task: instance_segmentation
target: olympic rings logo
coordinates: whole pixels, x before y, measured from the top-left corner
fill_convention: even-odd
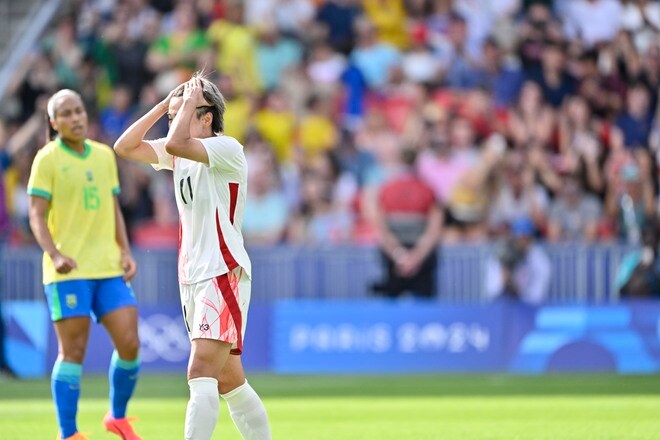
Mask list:
[[[163,314],[154,314],[147,317],[140,317],[138,321],[140,342],[141,342],[140,355],[143,362],[154,362],[160,359],[170,362],[176,363],[188,359],[190,351],[190,342],[183,323],[180,318],[176,319]]]

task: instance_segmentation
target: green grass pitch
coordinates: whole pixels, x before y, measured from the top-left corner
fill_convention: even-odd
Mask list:
[[[660,376],[559,375],[536,377],[489,375],[395,376],[294,376],[252,375],[250,381],[263,398],[268,409],[274,440],[379,440],[474,439],[503,440],[528,439],[631,440],[660,439]],[[0,379],[0,440],[55,440],[56,424],[47,380],[15,381]],[[129,410],[130,414],[138,417],[137,430],[145,440],[181,439],[187,398],[187,385],[183,376],[143,375]],[[107,407],[107,382],[105,377],[84,377],[78,418],[80,431],[89,434],[90,440],[109,440],[118,438],[102,430],[101,421]],[[241,440],[230,419],[226,407],[222,404],[214,439]]]

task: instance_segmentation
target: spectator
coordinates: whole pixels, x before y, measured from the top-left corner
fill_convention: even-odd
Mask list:
[[[300,62],[302,57],[302,48],[297,40],[282,36],[277,28],[269,22],[264,22],[259,29],[259,38],[256,51],[260,82],[263,88],[268,90],[279,86],[283,73],[288,69]]]
[[[243,143],[250,127],[250,118],[254,109],[254,100],[252,96],[244,93],[238,93],[235,86],[233,78],[229,75],[221,75],[218,79],[218,86],[225,99],[226,105],[226,110],[224,116],[224,120],[226,125],[225,132],[226,135],[236,138],[239,142]]]
[[[552,109],[545,103],[539,84],[529,81],[523,84],[517,103],[509,112],[508,125],[509,132],[515,147],[520,148],[526,147],[532,142],[539,144],[544,148],[549,146],[553,132],[553,128],[555,121],[555,115]]]
[[[511,239],[506,242],[500,250],[497,257],[493,256],[487,261],[485,286],[487,298],[493,300],[498,298],[519,301],[531,305],[541,305],[547,297],[551,274],[551,267],[549,258],[539,245],[534,242],[535,227],[531,219],[523,217],[515,220],[510,224]]]
[[[443,235],[444,242],[479,242],[486,238],[489,199],[492,198],[495,175],[494,171],[501,160],[506,146],[504,139],[498,135],[494,135],[486,141],[473,166],[462,176],[453,189],[446,204],[446,224]]]
[[[323,245],[335,245],[348,242],[351,238],[353,223],[352,216],[338,202],[334,197],[334,187],[332,179],[323,169],[312,166],[303,171],[301,183],[301,202],[299,210],[290,224],[289,233],[290,239],[293,243]]]
[[[621,27],[632,33],[634,37],[635,46],[640,53],[645,53],[657,38],[658,33],[660,33],[660,5],[657,1],[639,0],[624,0],[623,11],[621,18]]]
[[[502,53],[502,50],[496,40],[490,38],[485,41],[483,48],[483,60],[477,71],[478,80],[478,84],[491,92],[493,96],[493,102],[497,109],[507,108],[514,104],[519,94],[523,83],[524,77],[523,73],[518,61],[514,60]]]
[[[252,31],[243,22],[243,3],[239,0],[229,0],[227,3],[226,14],[224,18],[213,21],[209,27],[206,36],[215,49],[215,64],[218,72],[231,77],[238,93],[254,93],[261,88],[257,63],[257,43]]]
[[[255,127],[260,134],[274,149],[279,163],[289,163],[293,158],[293,149],[296,127],[296,118],[289,108],[289,101],[279,90],[275,89],[268,92],[263,99],[264,105],[256,114],[254,118]]]
[[[74,17],[64,17],[58,24],[54,33],[45,39],[42,45],[44,51],[48,54],[53,63],[54,71],[57,78],[58,84],[73,88],[77,87],[80,82],[80,78],[78,72],[84,57],[84,54],[81,46],[77,44],[76,37],[76,29]]]
[[[618,0],[574,0],[569,3],[564,15],[565,23],[565,30],[568,37],[581,40],[586,46],[590,47],[600,43],[604,43],[613,40],[621,25],[621,18],[623,11],[621,4]]]
[[[642,232],[642,240],[640,248],[625,256],[618,269],[616,279],[616,288],[619,294],[623,298],[633,299],[652,298],[660,298],[660,225],[656,221],[648,225]]]
[[[456,12],[465,18],[468,26],[468,40],[470,45],[478,50],[482,45],[487,36],[493,32],[495,27],[502,24],[502,22],[513,16],[515,12],[519,7],[520,0],[473,0],[471,1],[454,1],[454,8]]]
[[[129,125],[132,121],[134,113],[133,107],[131,106],[132,98],[130,89],[125,85],[118,85],[112,92],[111,105],[102,110],[99,116],[99,120],[102,133],[102,140],[109,143],[114,143]]]
[[[333,90],[337,83],[341,78],[347,66],[346,58],[341,54],[335,51],[331,46],[324,42],[317,42],[312,45],[310,49],[310,54],[307,66],[306,72],[310,79],[317,89],[322,90]]]
[[[490,208],[489,225],[491,232],[500,233],[505,231],[507,226],[516,219],[523,217],[531,219],[534,223],[537,229],[541,229],[544,225],[549,203],[549,197],[544,188],[535,182],[533,168],[526,162],[523,154],[519,152],[510,152],[505,157],[500,181],[496,191],[494,192]]]
[[[576,89],[575,79],[569,74],[566,68],[566,46],[563,42],[549,41],[545,44],[542,55],[540,68],[531,70],[529,77],[532,81],[538,83],[541,88],[545,102],[549,104],[555,109],[560,107],[566,97],[575,93]]]
[[[525,70],[531,70],[539,67],[546,40],[557,40],[563,37],[561,28],[553,16],[551,9],[545,2],[534,1],[529,7],[527,13],[524,17],[518,29],[519,37],[518,52],[523,66]]]
[[[351,53],[350,59],[363,75],[370,88],[377,90],[385,86],[390,76],[391,71],[394,67],[399,65],[401,61],[400,53],[395,47],[387,43],[377,40],[375,29],[371,23],[365,19],[361,19],[356,23],[357,35],[357,44]]]
[[[114,73],[116,84],[126,84],[129,88],[133,97],[138,97],[142,90],[153,78],[153,73],[147,68],[145,60],[150,46],[158,36],[159,23],[156,17],[150,20],[146,20],[138,38],[132,38],[128,28],[127,16],[118,17],[106,28],[104,41],[107,46],[109,67]]]
[[[249,165],[248,194],[246,201],[243,225],[243,234],[247,245],[271,246],[277,244],[283,239],[288,219],[288,205],[285,195],[280,186],[277,174],[277,163],[273,152],[264,144],[256,144],[261,146],[260,151],[251,153]]]
[[[19,122],[25,122],[36,112],[38,99],[41,96],[48,96],[54,92],[58,83],[58,79],[51,59],[46,52],[40,51],[29,56],[21,66],[19,70],[13,77],[8,87],[7,91],[9,96],[14,95],[18,102],[19,108],[17,118]]]
[[[585,52],[579,57],[576,70],[577,78],[579,82],[578,93],[587,103],[593,114],[599,118],[609,120],[620,111],[622,104],[622,100],[626,86],[625,83],[616,70],[611,66],[605,69],[602,66],[604,58],[596,49]]]
[[[298,138],[303,155],[308,160],[313,158],[319,154],[329,150],[336,144],[338,138],[335,125],[330,114],[329,103],[325,100],[318,96],[313,95],[308,98],[305,114],[300,123]]]
[[[418,161],[419,176],[432,188],[438,201],[442,204],[447,203],[456,185],[470,169],[476,165],[479,157],[474,145],[474,132],[470,123],[465,119],[458,117],[451,121],[439,121],[432,127],[428,145],[422,152]],[[447,130],[452,130],[449,137]]]
[[[437,47],[437,55],[445,72],[445,82],[451,88],[464,90],[476,87],[478,84],[477,61],[480,57],[480,45],[478,50],[469,45],[467,25],[464,18],[456,14],[452,14],[447,36],[443,43]]]
[[[408,36],[406,32],[406,12],[403,0],[363,0],[363,7],[366,15],[375,27],[378,40],[394,46],[401,50],[405,50],[408,45]]]
[[[193,5],[181,1],[173,12],[175,23],[171,31],[165,33],[151,45],[147,54],[147,65],[151,72],[159,77],[161,81],[165,81],[169,83],[163,85],[164,90],[172,87],[166,87],[170,82],[179,84],[201,65],[202,67],[209,48],[209,43],[204,33],[197,25],[197,16]]]
[[[579,175],[569,174],[562,177],[562,188],[558,196],[551,204],[548,217],[548,227],[547,236],[550,241],[592,242],[597,239],[598,229],[602,211],[601,204],[597,198],[584,192]]]
[[[122,21],[125,21],[127,29],[127,37],[132,40],[139,40],[145,37],[154,22],[159,22],[158,12],[150,5],[150,0],[128,0],[119,4],[117,9],[123,8],[123,16]]]
[[[606,202],[607,213],[617,226],[619,238],[624,242],[629,244],[638,245],[641,239],[641,231],[646,228],[650,220],[655,214],[652,182],[649,169],[640,167],[636,162],[629,162],[620,168],[619,174],[610,178]]]
[[[597,135],[598,126],[593,118],[586,101],[579,96],[573,96],[566,100],[559,114],[559,148],[566,161],[571,162],[571,167],[584,169],[586,176],[587,189],[598,194],[603,193],[605,184],[601,168],[602,148]]]
[[[277,26],[284,34],[301,40],[305,39],[307,33],[312,31],[311,30],[315,12],[315,6],[311,0],[279,0],[278,4],[274,12]]]
[[[626,148],[648,148],[649,137],[653,122],[653,116],[652,111],[649,106],[649,93],[647,89],[640,84],[635,84],[628,89],[626,100],[626,106],[624,112],[617,118],[617,125],[622,131]]]
[[[426,29],[420,25],[416,25],[411,32],[411,46],[409,51],[403,55],[401,66],[406,79],[418,83],[423,83],[431,85],[440,83],[441,65],[436,57],[427,43]]]
[[[355,38],[354,24],[360,12],[358,0],[327,0],[318,9],[316,17],[316,21],[324,27],[328,42],[333,49],[346,55],[352,50],[354,44]]]
[[[437,248],[442,220],[441,212],[431,189],[414,174],[415,153],[411,150],[402,150],[401,168],[398,174],[390,179],[380,190],[376,219],[377,228],[385,277],[383,281],[375,286],[375,292],[389,298],[396,298],[407,292],[419,298],[433,298],[436,294],[437,260]]]

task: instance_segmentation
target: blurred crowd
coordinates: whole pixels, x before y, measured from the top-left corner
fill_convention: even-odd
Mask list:
[[[618,241],[636,245],[659,212],[658,167],[660,160],[660,3],[646,0],[88,0],[73,2],[67,14],[62,14],[14,77],[0,113],[0,135],[7,213],[13,220],[13,243],[29,242],[26,184],[33,155],[45,141],[44,98],[63,86],[80,91],[90,114],[90,138],[112,144],[127,126],[198,69],[204,71],[219,87],[227,100],[226,133],[243,142],[251,171],[243,232],[249,245],[375,243],[380,188],[407,166],[402,151],[413,151],[412,168],[434,197],[442,213],[441,242],[479,242],[506,235],[517,218],[531,219],[535,236],[555,242]],[[134,243],[147,246],[175,245],[178,221],[170,176],[120,159],[121,201]],[[166,119],[149,134],[155,138],[166,135]]]

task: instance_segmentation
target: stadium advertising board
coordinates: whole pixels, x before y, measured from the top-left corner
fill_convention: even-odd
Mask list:
[[[5,347],[7,360],[14,372],[21,377],[39,377],[48,374],[51,370],[47,367],[46,356],[51,326],[47,307],[45,302],[23,301],[12,301],[3,304],[2,310],[6,334]]]
[[[660,302],[606,306],[541,307],[537,309],[509,303],[480,307],[457,307],[426,303],[312,302],[284,302],[276,305],[274,311],[273,352],[273,370],[282,373],[348,373],[475,372],[480,371],[538,374],[553,372],[596,371],[629,374],[640,374],[660,372]]]
[[[480,307],[443,305],[436,303],[357,301],[286,301],[268,305],[256,304],[251,307],[243,360],[247,370],[270,371],[282,373],[505,372],[528,374],[569,371],[596,371],[632,374],[660,372],[660,301],[608,306],[549,306],[536,309],[508,303]],[[57,346],[45,302],[11,301],[3,304],[7,340],[6,347],[9,364],[21,377],[37,377],[47,375],[57,354]],[[184,372],[188,363],[189,343],[178,305],[140,308],[141,355],[145,372]],[[113,347],[101,325],[93,325],[83,371],[90,373],[106,373]]]
[[[298,301],[277,303],[274,308],[273,367],[276,372],[289,373],[418,372],[455,371],[492,371],[504,368],[504,308],[499,306],[487,307],[455,307],[426,303],[422,304],[386,302],[336,302]]]

